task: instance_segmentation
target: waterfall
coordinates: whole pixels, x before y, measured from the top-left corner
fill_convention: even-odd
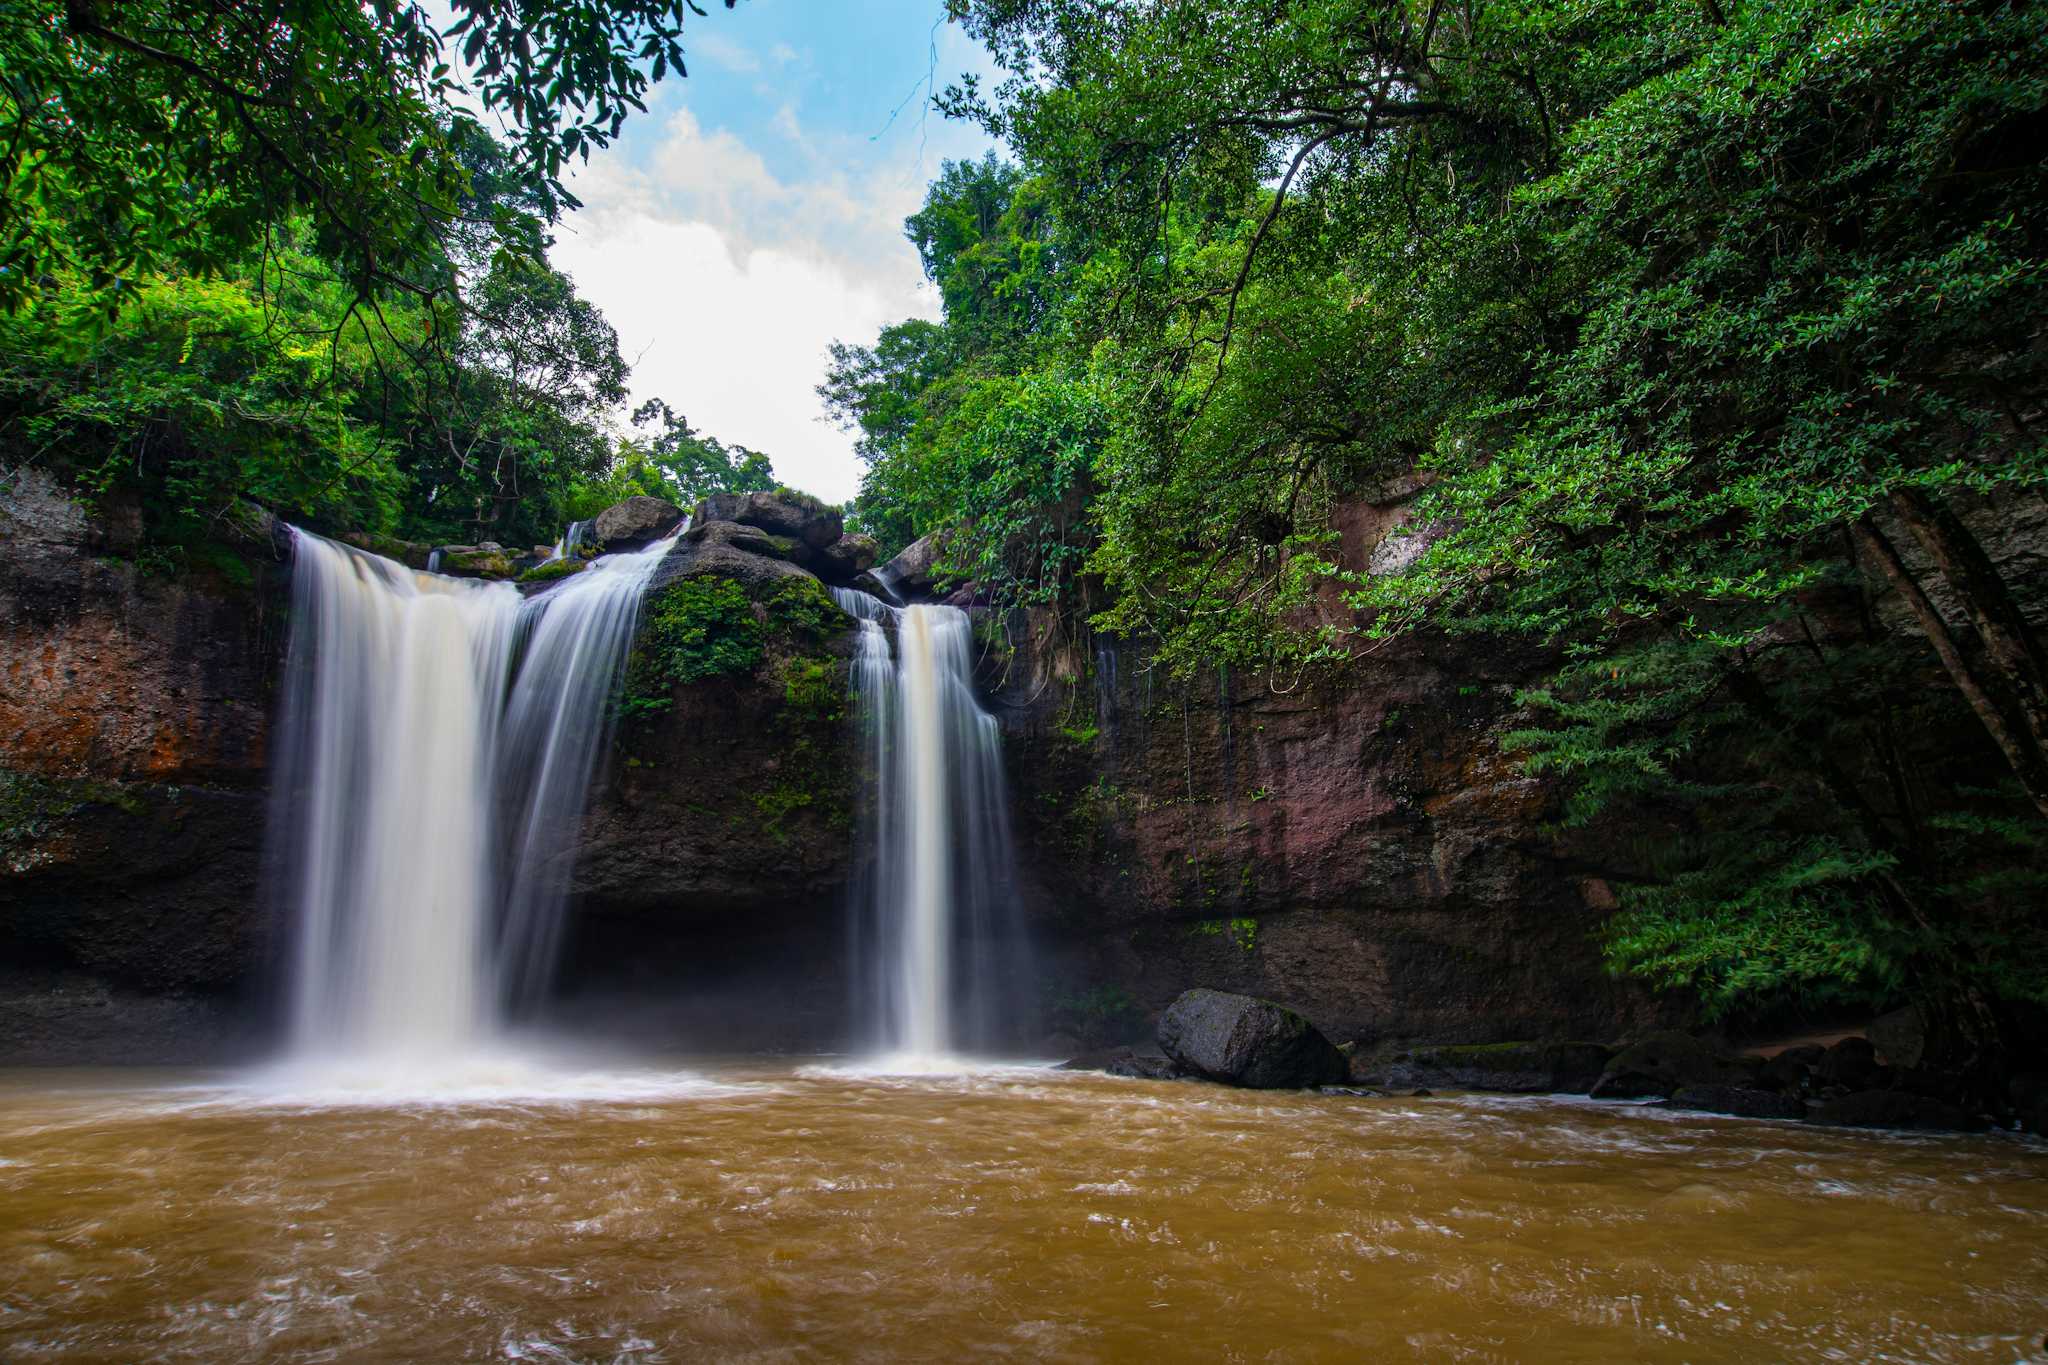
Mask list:
[[[488,1040],[513,1004],[546,986],[567,900],[570,859],[642,594],[672,538],[638,552],[607,557],[540,596],[524,600],[516,587],[440,578],[296,530],[291,630],[272,817],[272,850],[293,941],[289,972],[291,1052],[302,1057],[431,1059],[459,1056]]]
[[[872,862],[855,899],[857,982],[868,1039],[883,1052],[919,1066],[938,1063],[962,1049],[987,1049],[1027,977],[1014,920],[1011,852],[997,722],[978,707],[972,688],[972,624],[965,610],[942,606],[891,607],[862,592],[835,588],[834,597],[859,622],[853,678],[872,782],[865,833]]]

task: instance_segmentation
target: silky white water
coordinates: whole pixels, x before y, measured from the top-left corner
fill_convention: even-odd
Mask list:
[[[966,611],[944,606],[891,607],[864,593],[841,589],[834,596],[859,622],[853,676],[872,784],[866,821],[868,874],[857,889],[855,953],[865,1040],[905,1070],[944,1068],[959,1051],[990,1046],[997,1022],[1027,976],[1013,911],[1012,864],[997,720],[980,709],[973,691],[972,624]]]
[[[487,1052],[511,1005],[544,989],[559,937],[574,843],[642,592],[672,540],[604,559],[541,596],[525,600],[512,585],[472,583],[421,572],[296,531],[292,630],[272,823],[273,855],[292,946],[288,970],[291,1054],[377,1075],[394,1067],[412,1073]]]

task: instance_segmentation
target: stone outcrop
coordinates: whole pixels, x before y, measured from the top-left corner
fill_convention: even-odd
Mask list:
[[[592,537],[602,552],[609,553],[641,548],[669,534],[683,521],[684,513],[681,509],[663,499],[645,495],[635,495],[601,511],[592,525]]]
[[[935,532],[915,541],[886,563],[875,570],[876,577],[895,598],[905,601],[930,597],[935,594],[937,568],[942,551],[941,536]]]
[[[1341,1082],[1348,1077],[1348,1063],[1339,1051],[1301,1015],[1273,1002],[1201,988],[1186,991],[1160,1018],[1158,1040],[1163,1053],[1187,1073],[1224,1084],[1255,1089],[1303,1088]]]
[[[155,1060],[217,1054],[232,1035],[236,1001],[269,951],[260,890],[270,698],[282,640],[279,551],[260,515],[214,561],[173,575],[145,570],[116,520],[94,522],[52,481],[30,469],[0,488],[0,1055],[15,1060]]]

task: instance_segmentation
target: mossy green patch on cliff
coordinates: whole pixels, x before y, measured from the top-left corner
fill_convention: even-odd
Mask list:
[[[52,779],[7,769],[0,769],[0,866],[13,873],[25,873],[49,860],[45,844],[59,833],[63,821],[93,805],[112,806],[132,815],[143,814],[147,806],[140,796],[118,784],[84,779]]]
[[[1191,927],[1191,933],[1198,936],[1225,936],[1244,952],[1251,953],[1256,947],[1258,924],[1256,918],[1248,917],[1225,918],[1199,920]]]
[[[782,662],[783,700],[773,781],[747,797],[761,833],[777,844],[787,844],[790,834],[785,822],[799,811],[818,811],[829,824],[841,827],[851,824],[842,721],[846,711],[847,683],[845,668],[837,659],[800,657]]]
[[[763,598],[769,632],[780,635],[794,645],[809,647],[819,645],[851,628],[853,619],[840,609],[817,580],[808,576],[783,578]]]
[[[679,580],[656,593],[643,607],[643,620],[628,670],[623,711],[627,716],[668,709],[672,688],[721,675],[752,672],[766,655],[766,632],[744,587],[729,579],[706,576]]]

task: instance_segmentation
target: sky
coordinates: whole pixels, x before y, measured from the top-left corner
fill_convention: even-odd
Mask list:
[[[633,402],[663,397],[700,432],[766,452],[783,482],[838,502],[856,493],[860,471],[851,436],[830,423],[816,394],[831,340],[871,343],[881,326],[907,317],[938,317],[938,300],[901,228],[945,160],[981,156],[993,145],[979,129],[945,120],[930,107],[930,95],[969,71],[991,73],[988,55],[943,17],[943,0],[742,0],[733,11],[713,4],[685,30],[686,80],[668,76],[615,143],[578,170],[570,186],[585,205],[561,224],[552,259],[614,324],[633,373]]]

